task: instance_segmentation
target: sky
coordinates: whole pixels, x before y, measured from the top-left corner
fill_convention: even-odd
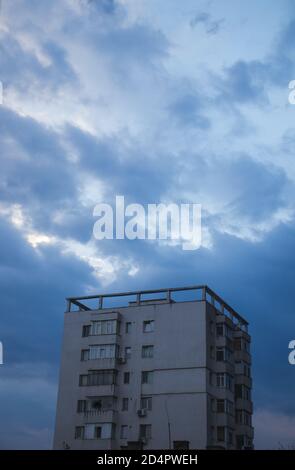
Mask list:
[[[232,0],[50,0],[2,0],[0,16],[0,79],[4,88],[0,111],[0,286],[1,302],[0,335],[4,351],[4,364],[0,366],[0,447],[4,449],[52,448],[65,297],[118,291],[207,284],[249,321],[252,338],[255,448],[275,448],[295,446],[295,367],[288,363],[288,343],[295,338],[294,302],[295,234],[295,106],[289,102],[289,82],[295,78],[295,9],[292,0],[250,0],[246,2]],[[128,203],[190,202],[202,204],[202,247],[194,251],[183,251],[181,244],[142,240],[95,240],[93,236],[93,208],[99,202],[114,204],[116,195],[123,195]]]

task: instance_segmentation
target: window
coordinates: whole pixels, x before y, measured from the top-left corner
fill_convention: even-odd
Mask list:
[[[231,358],[231,353],[229,350],[229,349],[222,347],[218,347],[216,350],[216,360],[219,361],[229,361]]]
[[[125,347],[125,358],[127,359],[131,357],[131,347]]]
[[[90,335],[91,325],[83,325],[82,332],[82,337],[88,337]]]
[[[232,445],[233,443],[233,432],[230,430],[228,430],[227,435],[227,441],[229,445]]]
[[[89,360],[89,349],[85,350],[87,349],[81,351],[81,361],[84,361]]]
[[[117,357],[118,345],[114,344],[103,344],[101,345],[96,345],[90,346],[89,355],[89,360],[98,359],[113,358]]]
[[[101,399],[97,399],[99,400],[95,400],[92,404],[92,408],[95,410],[100,411],[103,407],[103,403]]]
[[[85,375],[80,375],[79,380],[79,384],[80,386],[84,386],[88,385],[88,375],[83,374]]]
[[[221,442],[224,442],[225,440],[225,427],[223,426],[217,426],[217,440]]]
[[[237,410],[236,413],[236,423],[239,424],[243,424],[247,426],[251,426],[251,414],[244,410]]]
[[[97,335],[114,334],[118,333],[118,321],[116,320],[104,320],[100,321],[96,321],[92,322],[90,334],[93,335]]]
[[[217,413],[224,413],[225,411],[225,400],[222,399],[218,399],[217,402]]]
[[[239,451],[240,450],[243,448],[244,444],[244,436],[242,435],[237,435],[236,438],[236,447]]]
[[[214,348],[213,346],[210,346],[210,357],[211,359],[215,359]]]
[[[233,416],[234,414],[234,405],[232,401],[228,400],[226,400],[226,412],[231,415]]]
[[[144,345],[146,346],[142,346],[142,358],[151,358],[153,357],[154,347],[153,345]]]
[[[251,391],[248,387],[244,386],[245,394],[244,392],[244,397],[245,399],[250,401],[251,399]]]
[[[128,398],[124,397],[122,400],[122,411],[126,411],[128,410],[129,400]]]
[[[189,441],[173,441],[173,449],[176,450],[189,450]]]
[[[129,384],[130,382],[130,372],[124,372],[124,376],[123,380],[124,384]]]
[[[217,324],[216,327],[216,333],[217,337],[220,336],[224,336],[224,331],[223,324]]]
[[[235,338],[234,341],[234,349],[235,351],[239,351],[242,350],[242,342],[241,338]]]
[[[240,398],[246,400],[251,400],[251,390],[247,387],[246,386],[241,384],[237,384],[236,386],[235,384],[235,398]]]
[[[232,334],[233,335],[231,328],[226,324],[224,323],[220,323],[216,325],[216,336],[218,337],[222,337],[224,336],[228,338],[232,338]]]
[[[78,413],[85,412],[87,407],[87,403],[86,400],[78,400],[77,405],[77,411]]]
[[[80,375],[80,385],[96,386],[101,385],[111,385],[116,383],[116,371],[110,370],[100,370],[98,371],[89,371],[89,375]]]
[[[249,353],[250,353],[250,344],[249,342],[245,340],[244,343],[244,350]]]
[[[213,335],[214,333],[214,323],[211,319],[210,321],[210,334]]]
[[[123,425],[121,426],[120,437],[122,439],[127,439],[128,437],[128,425]]]
[[[101,423],[99,424],[87,424],[85,425],[85,429],[84,438],[87,439],[109,439],[113,437],[115,430],[115,425],[112,423]]]
[[[236,413],[236,423],[238,424],[242,424],[243,420],[243,414],[241,410],[237,410]]]
[[[232,390],[232,378],[229,374],[225,373],[217,373],[216,376],[216,383],[217,387],[222,388],[226,388],[230,390]]]
[[[91,397],[88,408],[89,411],[104,411],[112,409],[114,409],[115,405],[115,398],[114,400],[112,396],[106,396],[102,397]]]
[[[225,385],[225,374],[223,373],[217,373],[216,376],[216,383],[217,387],[223,388]]]
[[[154,330],[154,320],[147,320],[143,322],[143,332],[147,333],[148,332],[153,332]]]
[[[210,429],[210,435],[212,440],[216,439],[215,438],[215,430],[214,426],[211,426]]]
[[[140,425],[140,438],[150,439],[151,437],[152,426],[149,424],[142,424],[144,425]]]
[[[245,411],[244,414],[244,424],[248,426],[251,426],[252,423],[251,414]]]
[[[153,373],[152,371],[142,371],[142,384],[148,384],[152,383]]]
[[[95,426],[94,431],[94,439],[100,439],[102,435],[102,427],[100,426]]]
[[[130,322],[126,322],[125,327],[125,333],[127,334],[131,333],[131,331],[132,323]]]
[[[243,395],[242,386],[241,384],[236,384],[235,387],[235,398],[242,398]]]
[[[224,348],[217,348],[216,353],[216,360],[219,361],[224,361]]]
[[[244,375],[250,378],[251,374],[251,371],[249,366],[248,365],[244,363]]]
[[[218,399],[217,402],[217,413],[227,413],[233,415],[233,402],[229,401],[231,400],[222,399]]]
[[[75,429],[75,439],[84,439],[84,426],[77,426]]]
[[[141,400],[141,408],[144,409],[151,411],[152,409],[152,397],[142,397]]]
[[[211,408],[211,412],[215,412],[215,399],[211,399],[210,402]]]
[[[213,385],[213,373],[211,370],[209,373],[209,384],[212,385]]]

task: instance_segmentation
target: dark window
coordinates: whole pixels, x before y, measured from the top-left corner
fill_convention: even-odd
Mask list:
[[[228,444],[231,445],[232,445],[233,441],[233,434],[231,430],[228,430]]]
[[[89,349],[84,349],[86,350],[82,350],[81,353],[81,361],[84,361],[89,360]]]
[[[222,399],[218,399],[217,402],[217,413],[224,413],[225,411],[225,400]]]
[[[224,349],[222,348],[217,348],[216,353],[216,360],[219,361],[224,361]]]
[[[189,441],[173,441],[173,449],[176,450],[189,450]]]
[[[142,384],[147,384],[152,383],[153,372],[151,371],[142,371]]]
[[[95,439],[99,439],[101,438],[101,434],[102,430],[101,426],[96,426],[94,432],[94,437]]]
[[[236,444],[237,450],[241,450],[243,448],[244,444],[244,436],[242,435],[237,435],[236,438]]]
[[[230,361],[231,359],[231,353],[229,349],[224,347],[218,347],[216,350],[216,360],[219,361]]]
[[[142,347],[142,358],[152,358],[154,354],[154,346],[152,345],[145,345],[143,346]]]
[[[223,426],[217,426],[217,440],[220,441],[225,441],[225,427]]]
[[[83,374],[85,375],[80,375],[79,378],[79,384],[80,386],[84,386],[88,385],[88,375]]]
[[[152,410],[152,397],[142,397],[141,400],[141,408],[143,409],[150,410],[148,411]]]
[[[150,439],[151,437],[151,433],[152,429],[151,424],[142,424],[144,425],[140,425],[140,438]]]
[[[77,411],[78,413],[85,412],[86,410],[87,403],[86,400],[78,400],[77,407]]]
[[[127,439],[128,437],[128,425],[123,425],[121,426],[120,437],[122,439]]]
[[[84,439],[84,426],[77,426],[75,429],[75,439]]]
[[[83,325],[82,332],[82,336],[84,337],[88,337],[90,334],[91,325]]]
[[[143,322],[143,332],[150,332],[154,331],[154,320],[148,320]]]
[[[235,384],[235,398],[243,398],[243,386],[241,384],[237,384],[236,386]]]
[[[130,372],[124,372],[124,384],[129,384],[130,382]]]
[[[122,400],[122,411],[126,411],[128,410],[129,400],[128,398],[124,397]]]
[[[116,383],[116,371],[110,370],[101,370],[97,371],[90,371],[87,377],[87,385],[89,386],[108,385],[112,385]],[[85,385],[84,382],[83,385]]]
[[[93,370],[95,371],[90,371],[88,375],[80,375],[79,381],[79,385],[82,386],[89,385],[87,386],[100,385],[112,385],[116,383],[116,377],[117,375],[116,371],[112,370]]]
[[[127,334],[131,333],[131,331],[132,323],[130,322],[126,322],[125,327],[125,331]]]
[[[242,349],[242,343],[241,338],[235,338],[234,341],[234,350],[239,351]]]
[[[218,336],[222,336],[224,335],[224,331],[223,324],[217,324],[216,327],[216,335]]]

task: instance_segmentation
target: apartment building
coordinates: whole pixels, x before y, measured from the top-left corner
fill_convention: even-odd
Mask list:
[[[117,449],[241,449],[253,447],[250,338],[247,321],[209,288],[205,286],[184,287],[69,298],[64,323],[64,331],[54,443],[54,449],[94,449],[98,450]]]

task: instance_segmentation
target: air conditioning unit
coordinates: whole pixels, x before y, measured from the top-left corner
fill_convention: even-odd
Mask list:
[[[121,364],[125,364],[126,362],[126,358],[124,357],[119,357],[118,359],[118,363]]]
[[[141,417],[145,417],[147,414],[147,410],[145,409],[138,409],[137,412],[138,416]]]

